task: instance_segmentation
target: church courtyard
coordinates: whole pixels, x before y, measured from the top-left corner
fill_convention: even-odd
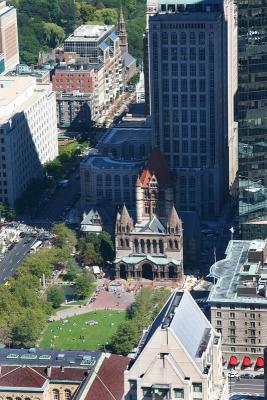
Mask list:
[[[125,320],[125,312],[121,311],[101,310],[91,312],[56,321],[50,322],[47,326],[38,345],[42,348],[52,349],[81,350],[94,350],[103,349],[109,342],[111,338],[116,332],[119,324]]]

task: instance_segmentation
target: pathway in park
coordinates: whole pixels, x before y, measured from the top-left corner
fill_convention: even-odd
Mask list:
[[[73,316],[78,315],[97,310],[103,310],[107,309],[112,310],[126,311],[133,302],[134,300],[134,293],[121,293],[120,298],[118,293],[110,292],[104,290],[97,294],[96,300],[92,303],[88,303],[85,305],[80,305],[70,306],[67,308],[59,311],[54,315],[50,317],[49,321],[54,321],[62,319],[66,319]]]

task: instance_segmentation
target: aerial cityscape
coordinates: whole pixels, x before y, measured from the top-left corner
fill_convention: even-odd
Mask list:
[[[267,400],[267,4],[265,0],[53,0],[0,0],[0,400]]]

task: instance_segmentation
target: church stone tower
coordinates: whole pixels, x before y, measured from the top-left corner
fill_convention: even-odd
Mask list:
[[[122,6],[121,5],[120,14],[118,25],[118,31],[117,33],[120,41],[120,45],[121,53],[128,53],[128,35],[126,29],[125,19],[124,18]]]

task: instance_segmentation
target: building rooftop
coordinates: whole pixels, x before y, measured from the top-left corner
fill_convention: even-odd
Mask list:
[[[140,128],[138,127],[129,127],[126,126],[122,127],[115,127],[108,131],[101,140],[99,145],[106,144],[121,144],[127,142],[127,143],[131,142],[142,143],[146,143],[151,142],[151,136],[152,132],[150,127],[145,126]]]
[[[99,169],[122,170],[126,170],[139,169],[144,165],[144,161],[129,161],[119,160],[117,161],[112,159],[108,157],[104,157],[100,155],[92,155],[94,156],[89,155],[81,164],[82,165],[92,165],[94,168]]]
[[[12,102],[21,94],[28,89],[31,85],[35,83],[35,79],[32,77],[27,76],[23,77],[13,77],[1,76],[0,79],[0,107],[4,107],[11,103]]]
[[[140,262],[145,261],[151,262],[157,265],[166,265],[171,263],[172,264],[177,265],[177,266],[181,264],[181,262],[173,258],[169,258],[163,255],[153,254],[141,254],[137,255],[134,255],[122,257],[115,260],[114,263],[121,262],[123,262],[127,264],[135,264]]]
[[[12,9],[14,9],[14,7],[12,6],[8,6],[6,5],[6,1],[1,1],[0,4],[0,17]]]
[[[83,367],[95,365],[97,361],[101,354],[101,352],[95,351],[78,351],[60,350],[34,349],[14,349],[2,348],[0,351],[0,365],[13,365],[44,366],[50,365],[51,366],[56,366]]]
[[[114,30],[114,25],[82,25],[80,26],[74,30],[73,34],[68,37],[65,41],[65,42],[70,41],[94,41],[96,42],[103,37],[105,37]]]
[[[166,330],[167,329],[171,330],[179,343],[191,358],[193,363],[203,372],[204,365],[202,357],[211,340],[216,339],[214,336],[214,331],[210,323],[200,309],[189,292],[176,290],[170,297],[150,327],[146,334],[142,339],[139,345],[138,354],[140,354],[155,332],[158,329]]]
[[[264,250],[266,247],[266,241],[261,240],[253,241],[248,241],[234,240],[229,242],[226,252],[226,258],[217,262],[211,266],[209,276],[213,278],[216,282],[211,290],[208,301],[212,303],[218,302],[223,303],[229,303],[266,304],[267,307],[266,288],[266,276],[267,270],[266,264],[262,263],[260,259],[264,260],[265,255]],[[261,251],[263,255],[258,255]]]

